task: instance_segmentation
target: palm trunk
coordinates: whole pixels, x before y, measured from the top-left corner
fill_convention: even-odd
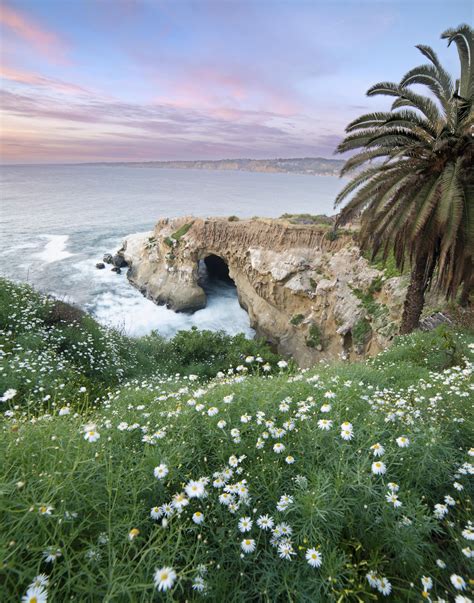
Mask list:
[[[408,287],[404,304],[404,307],[400,329],[400,334],[406,334],[411,332],[419,326],[419,321],[424,304],[425,298],[425,293],[429,279],[426,274],[428,257],[425,255],[420,255],[417,259],[412,269],[409,287]]]
[[[474,279],[472,275],[472,267],[469,271],[467,276],[464,281],[463,286],[461,293],[460,300],[460,305],[463,307],[467,307],[470,303],[470,296],[472,291],[474,287]]]

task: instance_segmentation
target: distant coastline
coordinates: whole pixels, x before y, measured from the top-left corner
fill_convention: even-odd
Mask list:
[[[155,168],[162,169],[194,169],[232,171],[241,171],[271,173],[289,173],[322,176],[338,176],[341,169],[345,162],[340,160],[321,158],[307,157],[303,158],[252,159],[193,160],[185,161],[154,161],[132,162],[98,162],[81,165],[100,165]]]

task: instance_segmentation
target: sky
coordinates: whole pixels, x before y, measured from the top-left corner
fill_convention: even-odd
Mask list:
[[[387,97],[366,98],[366,90],[377,81],[398,81],[411,68],[425,61],[414,45],[422,43],[432,45],[451,74],[458,74],[458,59],[454,44],[449,49],[440,35],[446,28],[472,22],[472,0],[33,0],[0,0],[0,162],[5,163],[74,163],[78,162],[297,157],[314,156],[331,157],[349,122],[363,113],[390,108]]]

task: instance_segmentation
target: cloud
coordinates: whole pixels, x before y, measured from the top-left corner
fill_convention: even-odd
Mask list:
[[[39,86],[64,93],[81,94],[89,94],[88,90],[78,85],[60,80],[55,78],[46,77],[36,73],[20,70],[3,65],[4,66],[0,66],[0,77],[10,81],[33,86]]]
[[[0,23],[6,30],[11,32],[18,37],[21,41],[32,45],[36,50],[56,63],[64,63],[64,56],[67,46],[61,38],[56,34],[47,30],[19,10],[10,7],[3,2],[0,11]]]
[[[270,112],[223,110],[216,112],[212,109],[185,109],[168,104],[137,104],[87,96],[82,99],[68,99],[67,103],[60,99],[44,94],[27,94],[3,90],[0,100],[5,116],[6,131],[3,138],[2,152],[4,161],[48,162],[54,161],[142,160],[188,158],[259,157],[289,156],[318,154],[330,155],[336,142],[329,134],[318,131],[317,124],[304,119],[304,126],[282,119],[280,115]]]

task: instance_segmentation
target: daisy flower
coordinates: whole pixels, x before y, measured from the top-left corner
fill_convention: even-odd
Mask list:
[[[291,543],[287,541],[284,541],[279,543],[277,548],[279,556],[281,559],[290,560],[292,556],[296,555],[296,554]]]
[[[385,596],[389,595],[392,589],[391,583],[389,582],[387,578],[383,577],[378,579],[377,586],[378,591]]]
[[[238,527],[240,531],[242,533],[250,531],[253,523],[250,517],[241,517],[238,523]]]
[[[285,460],[287,464],[294,464],[295,460],[295,459],[292,455],[288,455]]]
[[[206,496],[205,485],[200,481],[191,480],[185,487],[185,491],[189,498],[202,498]]]
[[[321,407],[321,412],[325,413],[330,412],[330,411],[332,407],[330,404],[323,404]]]
[[[30,586],[27,591],[25,595],[21,599],[22,603],[46,603],[48,598],[48,594],[46,590],[45,590],[43,586]]]
[[[394,507],[397,508],[402,506],[402,502],[398,499],[398,495],[392,491],[389,491],[386,495],[386,501],[389,503],[393,504]]]
[[[397,438],[396,437],[396,442],[399,447],[401,448],[408,447],[410,443],[408,438],[405,436],[401,436]]]
[[[454,587],[458,590],[464,590],[466,587],[466,583],[464,579],[459,575],[455,574],[450,575],[450,580]]]
[[[421,581],[425,591],[427,591],[431,590],[433,586],[433,582],[431,578],[427,576],[422,576]]]
[[[173,568],[169,567],[163,567],[155,570],[154,579],[154,583],[156,588],[160,591],[166,591],[172,588],[177,576],[177,575]]]
[[[156,506],[152,508],[151,507],[150,516],[151,518],[155,520],[157,520],[161,518],[163,514],[163,509],[162,511],[161,507]]]
[[[377,443],[373,445],[369,448],[372,450],[374,456],[378,457],[382,456],[385,452],[385,450],[383,446],[379,443]]]
[[[50,505],[44,505],[39,507],[38,511],[40,515],[51,515],[54,508]]]
[[[43,557],[46,563],[51,563],[55,562],[58,558],[62,556],[61,550],[50,547],[43,552]]]
[[[383,462],[379,461],[375,461],[377,462],[372,463],[371,469],[373,474],[378,475],[382,475],[386,473],[386,466]]]
[[[154,477],[161,480],[162,479],[166,477],[166,476],[169,472],[169,470],[166,464],[162,463],[153,469]]]
[[[319,429],[328,431],[331,427],[333,422],[332,420],[324,419],[320,419],[317,423]]]
[[[84,438],[86,441],[94,443],[95,442],[100,438],[100,435],[93,426],[84,433]]]
[[[272,517],[271,518],[268,514],[266,515],[262,515],[258,518],[256,522],[258,527],[263,530],[270,530],[272,529],[274,525],[274,521]]]
[[[241,548],[244,553],[250,553],[254,551],[256,547],[256,544],[254,539],[243,539],[241,543]]]
[[[139,529],[135,528],[134,528],[130,530],[128,535],[128,539],[130,542],[132,541],[139,535],[140,531]]]
[[[311,567],[318,568],[322,565],[322,554],[317,550],[313,548],[307,550],[305,556],[308,563]]]
[[[198,525],[202,524],[204,520],[204,516],[202,512],[198,511],[197,511],[193,514],[192,518],[193,522]]]
[[[205,580],[200,576],[198,576],[193,579],[192,589],[198,592],[204,592],[206,589],[206,585]]]
[[[281,443],[276,443],[275,445],[274,443],[273,449],[275,453],[279,454],[285,450],[285,446]]]
[[[49,584],[49,576],[43,573],[38,575],[33,579],[33,580],[30,585],[30,588],[37,587],[42,587],[46,588]]]

